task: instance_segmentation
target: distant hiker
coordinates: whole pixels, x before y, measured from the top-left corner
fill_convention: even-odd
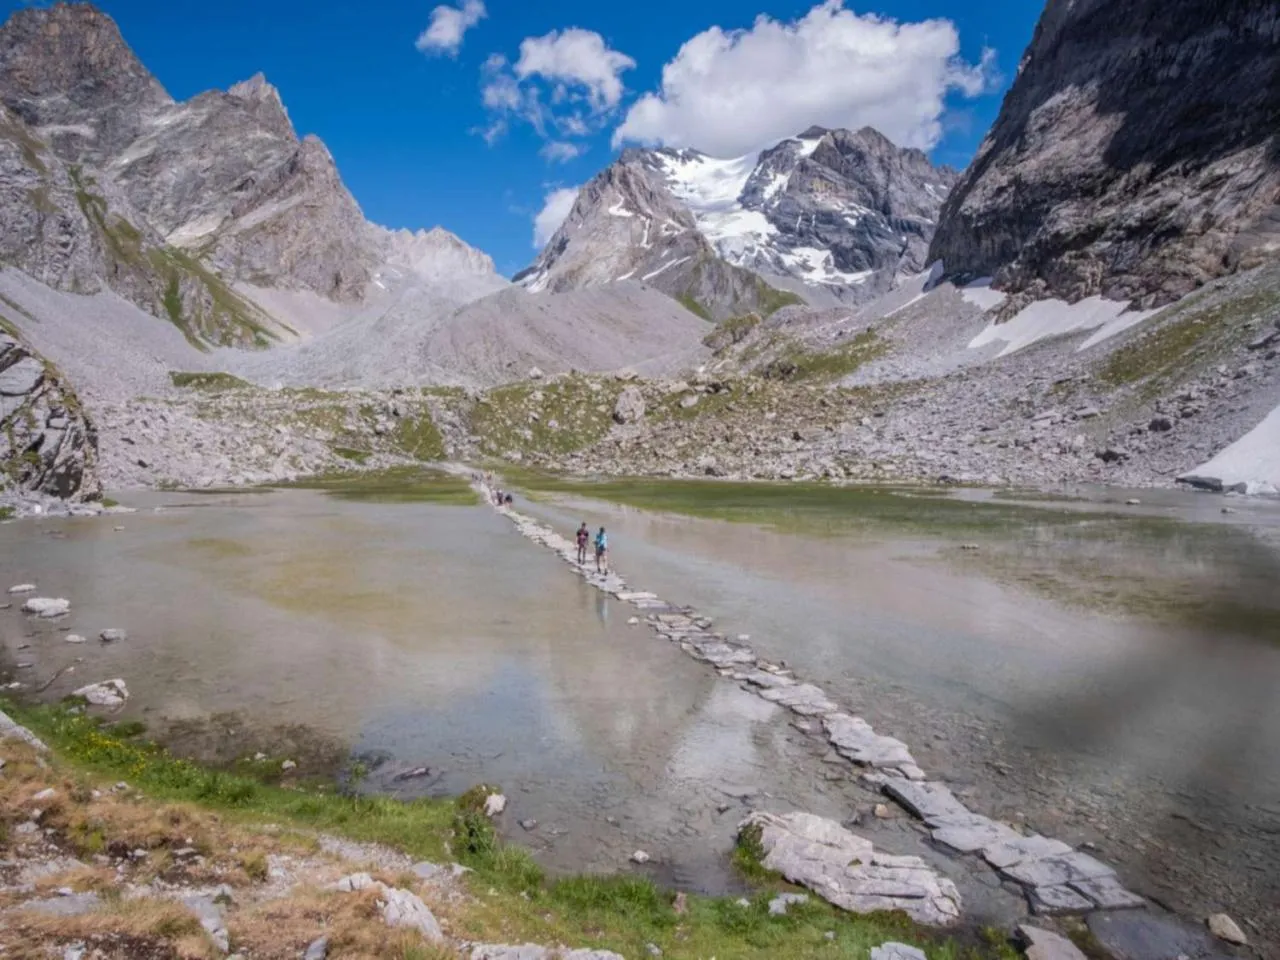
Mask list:
[[[608,547],[607,536],[605,528],[601,526],[595,538],[595,556],[597,572],[607,572],[608,568]]]
[[[580,565],[585,565],[587,558],[587,552],[588,546],[591,536],[587,525],[584,520],[581,525],[576,534],[577,556],[577,563]]]

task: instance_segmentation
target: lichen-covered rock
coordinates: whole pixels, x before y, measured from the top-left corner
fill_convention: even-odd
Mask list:
[[[37,492],[65,499],[94,499],[101,493],[96,473],[97,436],[75,394],[54,368],[11,333],[0,329],[0,492]]]
[[[1280,7],[1267,0],[1218,5],[1185,0],[1139,0],[1118,4],[1105,0],[1049,0],[997,121],[962,180],[947,200],[929,253],[953,275],[995,276],[997,288],[1076,300],[1097,293],[1147,304],[1165,303],[1268,252],[1280,238],[1280,159],[1273,140],[1280,118],[1280,87],[1273,81],[1280,67]]]

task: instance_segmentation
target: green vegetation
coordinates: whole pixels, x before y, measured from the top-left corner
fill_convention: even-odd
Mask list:
[[[251,384],[233,375],[223,372],[181,372],[171,371],[169,375],[171,381],[175,387],[211,391],[233,390],[250,388]]]
[[[341,446],[331,446],[330,448],[334,454],[342,458],[362,465],[366,463],[371,454],[367,451],[363,451]]]
[[[771,286],[757,276],[755,276],[760,313],[766,318],[784,307],[794,305],[802,305],[805,301],[799,295],[789,291],[781,290]]]
[[[444,440],[428,412],[423,411],[420,415],[399,417],[391,434],[391,442],[401,452],[419,461],[434,461],[442,459],[445,455]]]
[[[886,353],[887,345],[871,330],[866,330],[855,336],[851,341],[833,349],[818,351],[809,351],[794,347],[788,349],[782,354],[766,363],[760,370],[761,375],[768,379],[791,381],[834,381],[850,375],[866,363]]]
[[[1245,322],[1260,314],[1273,314],[1280,309],[1280,289],[1271,288],[1209,306],[1203,305],[1213,294],[1204,293],[1189,298],[1168,311],[1170,319],[1114,351],[1099,370],[1098,379],[1111,386],[1120,387],[1148,381],[1144,393],[1152,395],[1158,393],[1162,386],[1184,372],[1209,365],[1215,357],[1225,352],[1250,334]]]
[[[91,798],[93,786],[123,780],[142,794],[113,809],[115,825],[72,813],[66,816],[72,841],[84,852],[101,851],[112,838],[101,831],[131,823],[154,831],[161,840],[174,830],[198,833],[197,844],[212,844],[229,832],[243,843],[234,857],[249,879],[262,876],[268,854],[307,842],[312,829],[389,845],[419,859],[462,862],[474,871],[464,879],[472,894],[449,911],[452,934],[476,941],[560,943],[613,950],[632,957],[644,956],[652,943],[673,959],[719,957],[723,960],[798,960],[866,957],[872,947],[891,940],[923,946],[933,960],[975,960],[1017,957],[1007,941],[989,945],[977,930],[951,934],[918,928],[901,914],[850,915],[816,899],[792,906],[784,916],[770,916],[767,904],[780,882],[768,879],[742,906],[737,899],[676,895],[637,875],[577,876],[549,882],[526,851],[502,843],[479,808],[488,789],[478,786],[456,801],[432,799],[409,801],[337,793],[323,785],[276,787],[247,775],[203,769],[150,744],[120,735],[93,719],[54,707],[19,708],[7,703],[4,708],[43,738],[55,750],[54,764],[76,777],[73,797]],[[213,820],[196,808],[217,812]]]
[[[389,503],[425,503],[461,505],[474,505],[479,501],[474,491],[465,479],[451,474],[419,467],[400,467],[382,471],[347,473],[314,477],[277,485],[292,488],[320,490],[342,499]]]
[[[8,520],[14,518],[16,512],[14,508],[10,506],[0,506],[0,521]]]
[[[472,432],[481,437],[481,449],[488,455],[504,457],[508,452],[565,454],[581,449],[602,439],[612,426],[612,410],[624,384],[616,380],[574,375],[539,384],[519,384],[491,390],[472,412]]]
[[[680,295],[676,298],[686,309],[703,319],[709,322],[714,322],[714,319],[709,310],[688,292]]]

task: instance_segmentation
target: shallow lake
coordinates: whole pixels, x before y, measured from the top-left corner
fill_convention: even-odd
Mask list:
[[[305,775],[367,770],[362,788],[411,795],[456,793],[480,781],[500,784],[512,800],[503,828],[554,870],[624,870],[634,849],[650,852],[659,877],[706,891],[735,887],[727,856],[737,820],[750,808],[803,809],[842,820],[864,813],[864,827],[888,850],[923,853],[954,875],[977,913],[999,919],[1017,905],[988,879],[925,848],[908,821],[865,818],[875,799],[782,711],[746,693],[628,619],[634,609],[602,597],[485,506],[336,498],[317,491],[121,496],[138,514],[0,525],[0,585],[29,581],[74,605],[66,622],[38,625],[12,610],[0,612],[6,676],[32,689],[73,664],[42,696],[53,699],[89,682],[122,676],[133,694],[125,712],[180,751],[223,763],[259,752],[298,760]],[[906,740],[927,772],[947,778],[974,808],[1073,842],[1092,842],[1132,887],[1193,913],[1224,906],[1263,925],[1280,892],[1280,510],[1239,500],[1224,517],[1221,498],[1145,493],[1136,507],[1094,491],[1020,500],[979,491],[831,492],[731,485],[603,484],[588,488],[552,483],[518,506],[569,531],[581,520],[609,526],[615,563],[633,586],[697,608],[767,657],[783,660],[882,731]],[[103,646],[95,637],[109,626],[128,630],[127,642]],[[67,630],[91,638],[86,645],[67,644]]]

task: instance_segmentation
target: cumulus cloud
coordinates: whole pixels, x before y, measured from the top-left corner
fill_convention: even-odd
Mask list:
[[[560,101],[571,99],[574,86],[584,90],[589,101],[598,111],[617,106],[624,90],[620,74],[637,66],[632,58],[608,47],[600,34],[575,27],[560,31],[552,31],[544,36],[527,38],[521,41],[519,58],[513,70],[521,80],[536,76],[557,82],[554,95]]]
[[[568,217],[576,201],[580,188],[579,186],[553,189],[546,194],[542,209],[534,216],[534,231],[533,244],[535,249],[541,250]]]
[[[445,5],[436,6],[431,13],[429,26],[418,36],[416,48],[423,53],[455,56],[460,48],[466,32],[488,15],[483,0],[465,0],[457,7]]]
[[[609,47],[601,35],[576,27],[524,39],[515,64],[496,52],[487,59],[482,71],[482,103],[489,112],[489,123],[479,131],[491,145],[516,122],[527,123],[547,142],[541,153],[548,161],[562,163],[584,152],[586,148],[571,139],[591,136],[612,121],[625,91],[621,76],[636,65],[632,58]]]
[[[565,163],[577,158],[587,151],[586,145],[565,141],[548,141],[540,151],[540,155],[545,159],[551,162]]]
[[[978,96],[993,83],[994,51],[986,51],[977,65],[960,58],[957,27],[947,19],[902,23],[872,14],[860,15],[844,8],[843,0],[825,0],[797,21],[785,23],[761,14],[749,30],[709,29],[687,41],[663,70],[661,88],[636,100],[613,136],[614,146],[627,142],[695,147],[716,156],[740,156],[792,136],[812,125],[852,128],[873,126],[900,145],[929,149],[939,141],[947,95]]]

